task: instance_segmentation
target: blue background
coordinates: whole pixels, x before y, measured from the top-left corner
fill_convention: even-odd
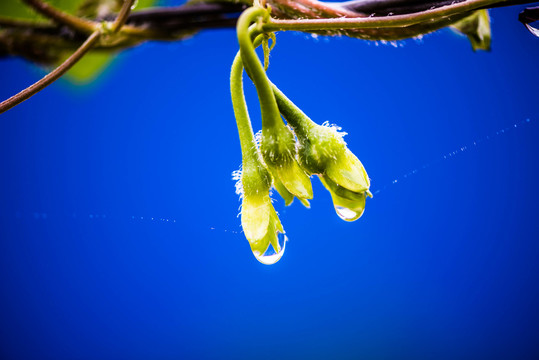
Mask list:
[[[305,34],[279,33],[269,72],[271,79],[315,121],[336,123],[349,133],[346,141],[368,169],[375,198],[369,199],[364,216],[355,223],[342,222],[335,214],[328,192],[313,178],[315,197],[309,211],[296,202],[286,209],[280,200],[275,204],[289,238],[286,254],[276,266],[258,264],[240,230],[239,203],[230,174],[242,162],[228,88],[229,67],[237,48],[233,30],[210,31],[179,43],[150,43],[124,52],[93,84],[81,86],[62,80],[0,117],[0,356],[5,359],[255,359],[337,358],[346,359],[463,359],[493,358],[530,359],[539,357],[539,230],[538,212],[539,138],[539,42],[516,20],[521,7],[492,10],[493,51],[473,53],[467,40],[447,30],[392,46],[345,38],[315,39]],[[0,98],[6,98],[38,79],[43,73],[19,58],[0,61]],[[253,123],[259,128],[260,117],[254,88],[246,84]]]

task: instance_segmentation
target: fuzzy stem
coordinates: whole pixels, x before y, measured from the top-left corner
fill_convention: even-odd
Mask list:
[[[232,102],[238,130],[242,152],[243,166],[245,168],[247,164],[251,164],[259,161],[257,149],[254,138],[254,135],[249,117],[247,106],[243,90],[243,65],[240,53],[239,51],[233,62],[230,79],[230,83]]]
[[[280,112],[289,124],[294,130],[298,137],[307,137],[308,131],[318,125],[313,121],[298,107],[278,89],[276,85],[272,83],[272,87]]]
[[[261,27],[263,31],[268,32],[284,30],[305,31],[338,30],[370,28],[382,28],[405,27],[442,18],[447,17],[461,13],[475,10],[479,8],[486,7],[500,2],[500,0],[470,0],[416,13],[392,16],[378,17],[337,18],[329,19],[314,19],[282,20],[272,19]]]
[[[270,80],[270,84],[280,112],[287,122],[294,130],[299,137],[306,137],[308,130],[318,125],[313,121],[296,105],[274,84]],[[253,46],[255,49],[262,44],[265,36],[266,35],[263,34],[256,36],[253,42]],[[251,37],[256,35],[256,31],[252,31]],[[244,67],[239,58],[240,64],[235,66]],[[236,56],[235,63],[238,60]],[[243,91],[240,95],[243,96]]]
[[[267,17],[268,13],[265,9],[258,7],[253,7],[244,11],[238,20],[237,29],[237,35],[240,48],[241,57],[244,65],[256,87],[259,99],[261,109],[263,130],[277,127],[283,124],[275,98],[272,91],[271,84],[255,51],[252,40],[253,32],[248,31],[250,24],[261,17]]]

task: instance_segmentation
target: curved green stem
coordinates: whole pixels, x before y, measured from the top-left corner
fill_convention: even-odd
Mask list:
[[[317,125],[317,124],[310,119],[307,115],[278,89],[276,85],[272,83],[272,87],[280,112],[289,124],[294,130],[296,134],[299,138],[303,137],[307,137],[307,132],[311,129]]]
[[[258,155],[250,120],[243,90],[243,65],[240,53],[239,51],[233,62],[230,79],[230,84],[233,107],[237,125],[242,153],[243,162],[244,169],[247,163],[259,162]]]
[[[417,13],[401,15],[380,17],[335,18],[327,19],[309,19],[287,20],[270,19],[270,21],[262,25],[262,30],[266,32],[283,30],[306,31],[337,30],[372,28],[384,28],[405,27],[446,17],[471,11],[489,6],[501,2],[498,0],[469,0]]]
[[[314,121],[313,121],[296,105],[273,83],[270,80],[270,84],[280,112],[287,122],[294,130],[299,137],[307,136],[307,131],[317,125]],[[265,34],[257,35],[258,31],[251,31],[251,38],[255,36],[257,37],[253,40],[253,46],[255,49],[262,44]],[[243,65],[238,53],[234,62],[233,69],[235,65],[240,68],[235,70],[240,72],[240,77]],[[240,93],[243,99],[243,92]],[[235,62],[239,60],[239,64]],[[252,76],[248,73],[250,77]]]
[[[266,9],[253,7],[244,11],[238,20],[237,29],[237,35],[240,48],[241,57],[244,65],[256,87],[260,103],[262,118],[263,129],[278,127],[282,122],[279,111],[270,82],[256,53],[252,40],[252,36],[256,31],[249,31],[250,24],[261,17],[268,18],[268,13]]]

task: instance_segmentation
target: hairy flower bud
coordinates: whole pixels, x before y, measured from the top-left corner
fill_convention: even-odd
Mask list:
[[[280,112],[294,130],[298,139],[298,156],[299,162],[309,175],[319,175],[324,185],[331,193],[337,213],[344,219],[350,221],[358,219],[363,212],[365,204],[365,196],[371,196],[369,191],[370,181],[363,164],[348,148],[343,138],[345,134],[340,132],[336,126],[319,125],[315,123],[281,92],[274,84],[273,89]]]
[[[312,199],[313,196],[312,187],[309,177],[299,165],[296,159],[296,145],[294,135],[290,129],[281,123],[279,126],[275,126],[269,129],[263,129],[261,141],[261,152],[265,162],[274,178],[277,190],[286,200],[290,197],[282,190],[286,189],[286,191],[300,199]]]

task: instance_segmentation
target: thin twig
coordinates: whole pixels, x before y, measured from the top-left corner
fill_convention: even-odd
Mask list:
[[[112,34],[119,32],[119,31],[124,34],[134,36],[151,38],[152,37],[158,37],[163,35],[162,33],[149,29],[134,26],[126,25],[125,24],[129,17],[132,7],[136,0],[125,0],[121,10],[111,27]]]
[[[78,17],[65,12],[46,3],[41,0],[22,0],[28,5],[41,14],[51,19],[60,25],[64,25],[78,32],[85,34],[89,34],[98,28],[101,24],[98,22]],[[163,35],[151,29],[145,29],[127,25],[123,26],[116,26],[116,30],[113,33],[121,29],[121,32],[130,35],[142,37],[150,37]],[[123,19],[124,16],[129,16],[130,10],[134,2],[133,0],[128,0],[131,4],[125,11],[123,7],[121,8],[125,15],[119,14],[123,17],[118,16],[118,17],[115,21],[122,18],[122,25],[126,22],[127,18]]]
[[[99,38],[101,34],[101,30],[95,30],[88,38],[75,52],[58,67],[34,84],[8,99],[0,103],[0,114],[28,99],[58,79],[64,74],[86,54]]]
[[[103,33],[103,26],[97,26],[96,28],[82,45],[67,59],[58,67],[41,79],[29,87],[8,99],[0,103],[0,114],[6,111],[28,99],[55,81],[63,75],[85,55],[100,38]],[[125,0],[118,16],[115,20],[110,29],[114,33],[118,32],[124,25],[128,17],[135,0]],[[36,2],[43,5],[39,0],[24,0],[31,2]],[[57,12],[52,8],[56,14],[66,15],[62,12]]]
[[[135,2],[135,0],[125,0],[121,9],[120,12],[112,25],[111,29],[112,33],[116,33],[125,23],[130,13],[132,7]]]
[[[53,20],[61,25],[65,25],[76,31],[88,34],[92,33],[99,27],[99,23],[77,17],[60,10],[40,0],[22,0],[27,4],[40,13]]]

